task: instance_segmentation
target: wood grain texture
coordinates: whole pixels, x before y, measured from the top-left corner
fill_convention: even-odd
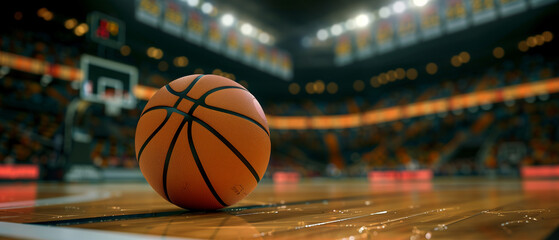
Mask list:
[[[26,197],[40,200],[57,199],[72,196],[94,196],[86,201],[69,202],[62,204],[50,203],[44,206],[11,208],[0,207],[1,221],[42,224],[87,229],[94,229],[164,236],[211,239],[245,238],[284,239],[507,239],[545,239],[559,227],[559,180],[536,180],[532,181],[469,179],[438,179],[432,182],[417,182],[369,183],[362,179],[336,180],[321,179],[303,181],[297,184],[277,184],[262,182],[251,195],[235,205],[219,211],[207,212],[194,212],[178,208],[163,199],[144,183],[102,184],[45,184],[19,185],[24,197],[15,198],[16,193],[11,193],[15,203],[25,201]],[[97,193],[101,199],[94,199]],[[36,191],[33,196],[28,191]]]

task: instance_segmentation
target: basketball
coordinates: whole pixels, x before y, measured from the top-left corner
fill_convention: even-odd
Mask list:
[[[215,75],[190,75],[175,80],[160,89],[150,98],[142,112],[135,132],[135,150],[140,169],[146,180],[157,193],[170,202],[185,209],[219,209],[236,203],[252,192],[264,175],[269,161],[271,145],[267,121],[261,106],[253,95],[241,85],[227,78]]]

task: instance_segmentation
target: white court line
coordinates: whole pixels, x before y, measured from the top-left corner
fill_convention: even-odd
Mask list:
[[[170,240],[179,240],[192,239],[190,238],[181,238],[162,236],[127,233],[108,231],[73,228],[61,227],[53,227],[37,225],[4,222],[0,222],[0,237],[7,237],[42,240],[77,240],[75,239],[84,240],[163,240],[161,239]]]
[[[51,205],[55,205],[73,203],[85,202],[105,199],[111,196],[110,192],[102,191],[94,191],[79,195],[61,197],[42,199],[13,202],[0,203],[0,210],[7,209],[15,209],[22,208],[37,207]]]

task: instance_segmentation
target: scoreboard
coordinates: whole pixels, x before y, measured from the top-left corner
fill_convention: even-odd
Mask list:
[[[115,48],[119,48],[124,45],[125,39],[125,26],[124,22],[118,19],[99,12],[93,12],[88,15],[88,22],[91,28],[90,35],[91,40],[100,44],[110,47]]]

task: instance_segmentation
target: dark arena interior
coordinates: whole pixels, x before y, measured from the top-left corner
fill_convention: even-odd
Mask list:
[[[323,0],[118,0],[50,1],[26,0],[1,3],[0,23],[0,239],[352,239],[559,239],[559,0],[365,0],[345,1]]]

